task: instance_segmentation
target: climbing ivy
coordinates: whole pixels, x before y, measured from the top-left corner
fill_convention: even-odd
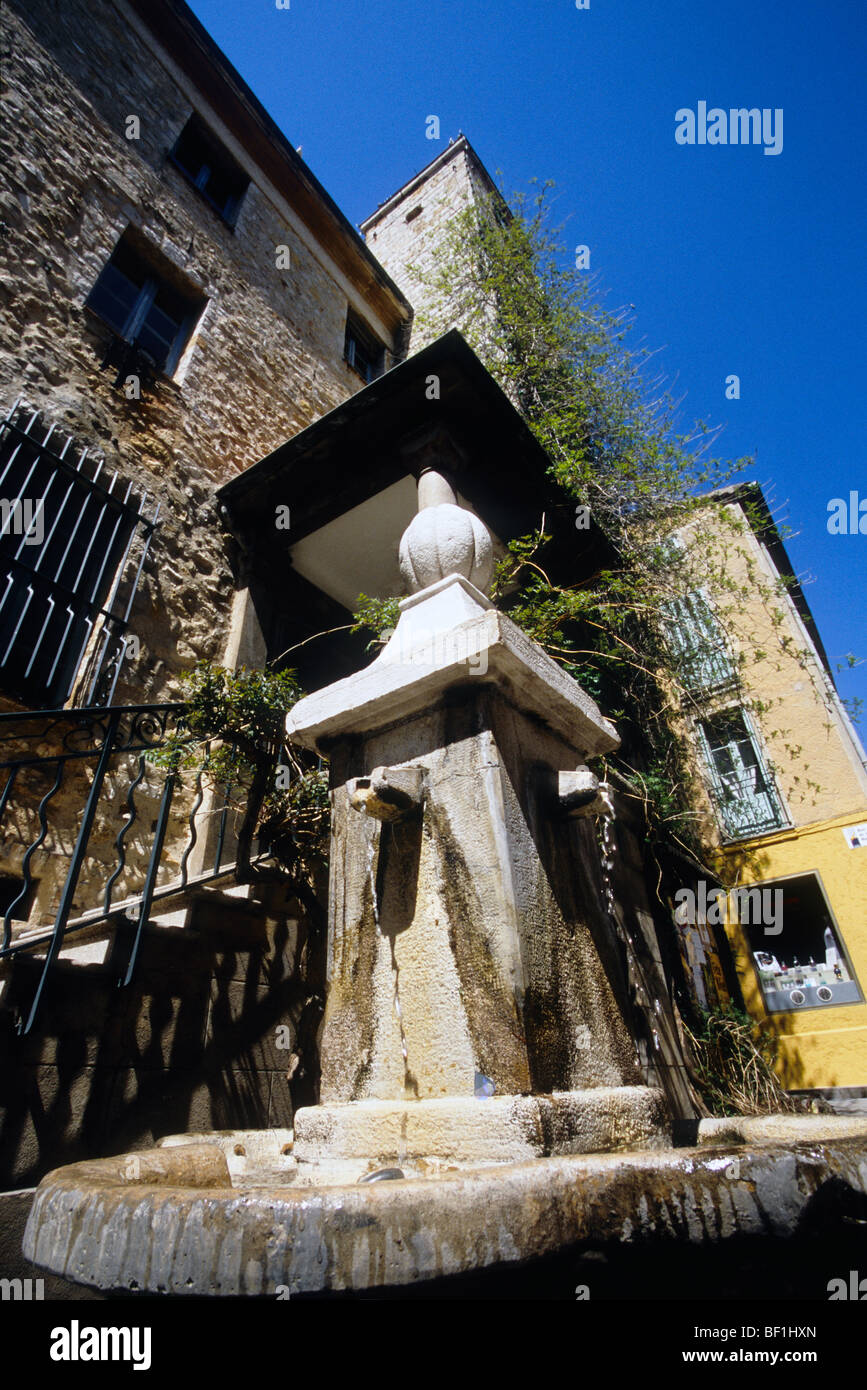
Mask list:
[[[300,881],[309,884],[327,858],[328,810],[327,771],[285,744],[285,715],[303,693],[292,670],[229,669],[201,660],[194,669],[182,673],[181,680],[186,709],[175,732],[148,756],[153,763],[202,776],[204,782],[222,793],[228,788],[230,807],[235,815],[237,839],[237,877],[240,882],[267,871],[251,866],[251,848],[256,835],[284,874],[287,870]]]
[[[562,229],[551,225],[551,182],[510,202],[494,192],[455,214],[442,236],[431,268],[411,268],[425,305],[415,322],[427,338],[457,326],[521,413],[551,460],[550,473],[579,508],[586,508],[610,541],[612,562],[575,584],[561,585],[545,564],[551,538],[541,517],[537,533],[512,540],[497,572],[494,593],[513,618],[579,681],[619,726],[622,750],[599,766],[644,806],[651,842],[685,850],[702,868],[715,857],[716,839],[687,721],[701,709],[672,633],[684,605],[697,593],[711,594],[720,631],[706,635],[694,661],[724,649],[731,676],[731,702],[757,709],[755,663],[798,660],[829,712],[836,697],[807,646],[800,649],[785,624],[790,577],[770,582],[757,565],[747,532],[765,525],[749,496],[739,498],[750,526],[724,489],[750,461],[710,457],[718,432],[700,420],[684,433],[677,427],[680,405],[650,364],[655,353],[634,339],[633,305],[610,312],[586,273],[573,269],[565,252]],[[760,599],[771,617],[775,648],[746,660],[750,634],[742,633],[746,601]],[[804,772],[803,796],[822,790]],[[735,553],[743,563],[740,581],[731,572]]]

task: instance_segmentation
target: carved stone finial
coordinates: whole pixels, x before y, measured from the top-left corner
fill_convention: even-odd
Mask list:
[[[419,478],[419,511],[401,538],[399,554],[400,571],[410,593],[416,593],[451,574],[459,574],[481,591],[486,592],[493,574],[493,544],[488,530],[475,514],[457,505],[454,491],[446,476],[428,468]]]

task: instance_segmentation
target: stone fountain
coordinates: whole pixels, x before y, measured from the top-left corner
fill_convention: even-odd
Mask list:
[[[673,1149],[665,1097],[645,1082],[629,1027],[619,958],[607,925],[594,819],[608,807],[586,759],[616,748],[618,735],[587,694],[486,598],[494,564],[491,538],[478,516],[460,507],[446,475],[429,468],[419,480],[419,510],[400,542],[400,566],[409,593],[386,648],[366,669],[298,702],[287,719],[290,740],[329,756],[332,793],[327,1005],[321,1036],[321,1103],[297,1111],[294,1131],[172,1135],[151,1151],[73,1165],[46,1176],[37,1192],[25,1237],[25,1254],[40,1266],[102,1290],[287,1297],[329,1290],[383,1288],[511,1266],[607,1243],[706,1243],[738,1236],[790,1236],[827,1187],[867,1201],[867,1123],[838,1117],[704,1123],[695,1149]]]

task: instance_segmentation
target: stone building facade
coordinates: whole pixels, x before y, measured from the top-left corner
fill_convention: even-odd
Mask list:
[[[34,946],[0,961],[0,1187],[24,1186],[65,1158],[148,1140],[170,1128],[287,1123],[295,1099],[312,1096],[315,1079],[292,1050],[299,1033],[315,1033],[314,902],[303,905],[279,889],[218,886],[158,902],[144,922],[136,981],[120,991],[133,918],[122,913],[65,939],[41,999],[39,1026],[19,1035],[46,962],[46,936],[58,907],[106,726],[99,707],[143,706],[180,699],[180,674],[200,660],[261,667],[281,639],[279,583],[257,614],[247,586],[245,557],[223,522],[215,489],[383,373],[406,354],[411,311],[406,299],[181,0],[75,0],[63,5],[13,2],[2,13],[4,89],[0,168],[0,397],[6,414],[0,456],[5,501],[0,549],[10,599],[1,614],[0,741],[5,761],[30,757],[35,765],[18,768],[0,837],[0,917],[13,944],[43,933]],[[116,862],[139,752],[109,765],[72,905],[72,918],[97,907]],[[165,774],[146,767],[111,904],[139,891],[152,849]],[[179,869],[194,790],[180,787],[161,851],[170,882]],[[55,677],[65,632],[52,626],[58,608],[84,636],[69,647],[68,680]],[[14,502],[29,507],[38,480],[42,534],[33,551]],[[95,756],[66,764],[61,788],[52,795],[57,754],[90,739]],[[287,551],[292,497],[268,519]],[[88,705],[91,722],[60,718],[62,707]],[[203,832],[188,870],[203,867]],[[40,724],[26,718],[36,708],[58,716]],[[129,529],[126,562],[114,542]],[[105,650],[101,685],[91,674]]]
[[[405,352],[409,305],[183,4],[105,3],[9,5],[4,7],[3,268],[0,286],[7,329],[0,364],[0,396],[10,405],[20,396],[162,503],[159,524],[130,623],[141,653],[122,675],[115,697],[137,703],[176,692],[176,674],[200,657],[221,659],[228,642],[233,578],[212,490],[359,389],[365,380],[345,358],[349,316],[382,346],[381,371]],[[94,290],[120,244],[137,265],[192,307],[175,360],[150,382],[135,382],[135,363],[100,365],[120,333],[93,301]],[[240,190],[230,213],[196,182],[180,160],[202,157],[178,147],[194,118]]]
[[[506,203],[466,136],[461,134],[359,225],[371,250],[390,274],[410,297],[418,317],[412,332],[412,349],[417,352],[447,328],[460,328],[468,310],[459,288],[451,300],[443,293],[432,294],[431,281],[444,234],[454,219],[473,207],[492,203],[504,217],[509,215]]]

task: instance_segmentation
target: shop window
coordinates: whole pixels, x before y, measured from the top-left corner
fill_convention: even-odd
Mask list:
[[[796,1012],[804,1009],[862,1002],[862,995],[848,959],[840,933],[818,877],[814,872],[772,883],[773,890],[782,890],[781,930],[775,934],[768,933],[761,925],[748,924],[743,927],[752,953],[765,1005],[769,1012]]]

